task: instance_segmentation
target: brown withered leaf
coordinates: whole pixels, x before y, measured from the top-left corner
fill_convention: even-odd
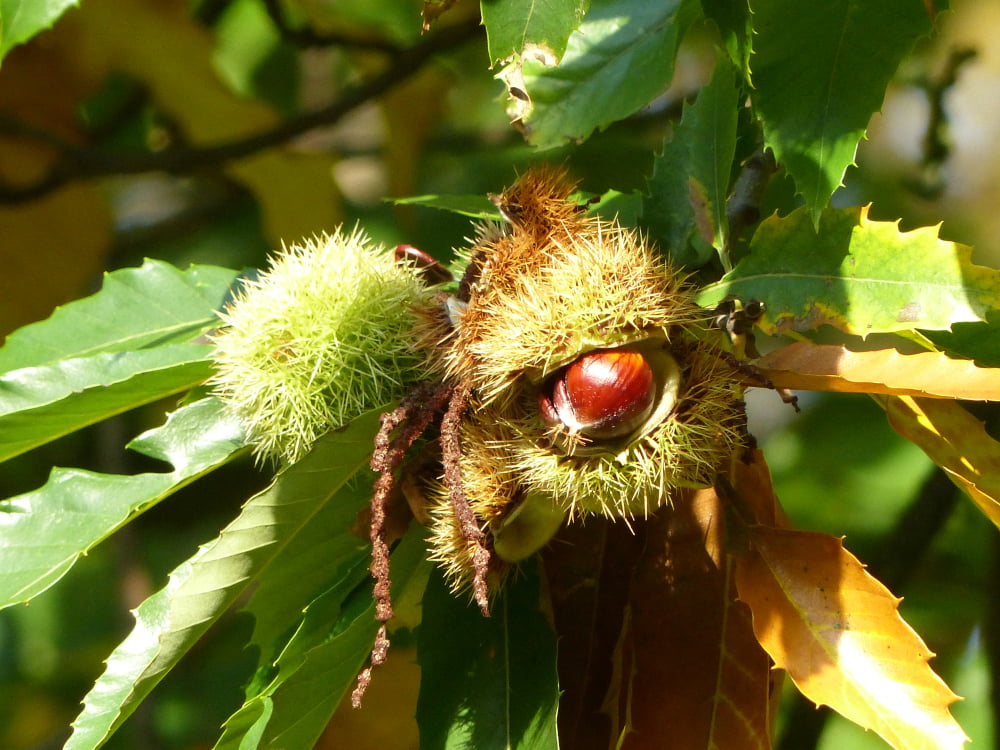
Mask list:
[[[558,665],[560,686],[563,691],[560,701],[558,720],[561,746],[582,750],[606,750],[610,742],[610,722],[602,707],[611,676],[611,655],[621,632],[632,572],[642,548],[642,537],[632,532],[624,522],[613,522],[603,519],[588,519],[586,524],[567,524],[541,553],[553,610],[554,625],[559,638]]]
[[[927,665],[932,654],[917,634],[903,621],[897,610],[898,600],[844,548],[840,539],[825,534],[757,526],[747,529],[751,550],[737,560],[735,577],[740,599],[751,607],[756,636],[778,666],[786,670],[803,694],[818,704],[827,704],[862,727],[873,730],[895,748],[947,750],[962,747],[967,739],[947,707],[958,698]]]
[[[886,397],[877,399],[886,411],[891,425],[901,435],[918,445],[949,477],[959,487],[967,493],[985,515],[1000,528],[1000,444],[986,432],[983,423],[955,402],[907,397]]]
[[[841,346],[819,345],[808,342],[797,342],[772,352],[754,363],[777,387],[792,389],[922,396],[937,398],[1000,401],[1000,368],[980,368],[969,360],[955,360],[939,352],[924,352],[913,354],[902,354],[893,349],[853,352]]]
[[[714,489],[685,494],[670,507],[649,518],[644,527],[645,545],[634,569],[624,624],[614,655],[614,669],[605,707],[612,720],[613,747],[634,750],[669,747],[679,750],[731,749],[764,750],[770,748],[771,667],[769,658],[755,640],[748,608],[736,599],[729,561],[724,549],[724,508]]]
[[[423,23],[423,31],[427,31],[434,22],[456,4],[456,0],[424,0],[421,11]]]

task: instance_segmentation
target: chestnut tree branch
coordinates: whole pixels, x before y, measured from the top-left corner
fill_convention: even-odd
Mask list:
[[[325,107],[293,117],[266,131],[206,146],[177,145],[158,152],[124,153],[72,144],[49,133],[8,118],[0,118],[0,135],[46,145],[58,152],[59,158],[48,172],[33,183],[21,185],[0,184],[0,203],[14,204],[37,199],[71,182],[98,177],[159,172],[179,174],[221,165],[285,143],[315,128],[333,124],[361,105],[383,94],[419,71],[433,56],[456,47],[480,35],[482,31],[478,17],[446,27],[393,57],[390,65],[382,72],[365,81],[345,90],[339,98]]]

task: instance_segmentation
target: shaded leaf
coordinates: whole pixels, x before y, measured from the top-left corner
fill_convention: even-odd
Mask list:
[[[42,3],[38,0],[0,0],[0,60],[15,46],[27,41],[40,32],[48,28],[68,9],[78,4],[79,0],[46,0]]]
[[[748,80],[750,75],[750,57],[752,53],[753,31],[751,8],[748,0],[701,0],[706,17],[714,21],[719,30],[726,51],[742,77]]]
[[[720,62],[710,83],[701,89],[694,104],[685,106],[681,121],[654,162],[653,175],[647,187],[648,196],[643,202],[642,223],[654,241],[671,257],[675,264],[698,267],[709,261],[717,248],[724,247],[728,233],[726,210],[730,174],[736,146],[738,92],[732,67]]]
[[[518,573],[512,576],[492,604],[492,617],[485,618],[466,595],[453,595],[437,569],[433,570],[423,601],[423,618],[419,633],[418,654],[422,675],[417,712],[422,749],[473,747],[477,750],[504,750],[557,748],[556,716],[559,703],[555,636],[541,609],[540,582],[534,565],[526,563]]]
[[[954,356],[974,360],[980,367],[1000,367],[1000,310],[987,311],[985,322],[959,323],[953,326],[951,331],[930,331],[925,334],[938,348]]]
[[[528,45],[546,48],[555,60],[559,60],[565,51],[568,38],[571,32],[578,28],[590,4],[590,0],[508,0],[504,2],[485,2],[481,4],[483,24],[486,28],[488,47],[491,65],[523,53]]]
[[[138,515],[198,477],[222,464],[243,448],[242,428],[226,415],[220,402],[213,398],[207,398],[176,410],[163,426],[145,433],[130,443],[130,447],[142,454],[166,461],[174,467],[172,471],[131,476],[109,475],[73,469],[55,469],[46,484],[38,490],[0,502],[0,563],[5,574],[0,580],[0,607],[25,602],[58,581],[84,554]]]
[[[754,52],[751,62],[754,86],[751,95],[755,110],[762,121],[766,145],[774,151],[777,160],[791,173],[813,221],[817,222],[848,166],[854,163],[856,149],[872,114],[880,108],[888,84],[904,55],[911,49],[917,39],[931,30],[931,20],[923,4],[909,0],[882,0],[874,3],[861,0],[833,0],[804,6],[795,0],[779,0],[753,4]]]
[[[66,750],[101,747],[161,679],[277,555],[368,460],[379,414],[373,411],[356,420],[346,428],[320,439],[312,451],[302,460],[281,473],[271,487],[249,500],[240,515],[213,540],[173,571],[165,587],[147,599],[134,611],[136,627],[109,657],[105,671],[85,698],[83,710],[74,722]],[[353,536],[349,527],[331,529],[331,538]]]
[[[926,352],[902,354],[894,349],[854,352],[842,346],[819,345],[808,342],[796,342],[766,354],[754,364],[779,388],[844,392],[856,392],[922,396],[955,399],[1000,401],[1000,369],[981,368],[968,360],[955,360],[940,352]]]
[[[378,626],[368,573],[368,552],[364,548],[353,567],[343,566],[344,574],[330,589],[311,602],[304,610],[295,610],[300,623],[276,663],[277,675],[261,692],[253,696],[227,721],[223,735],[215,747],[248,750],[259,747],[284,748],[304,748],[313,747],[337,706],[354,683],[370,652]],[[392,554],[393,598],[399,600],[403,588],[424,577],[414,574],[427,564],[424,528],[415,525]],[[373,679],[380,679],[376,669]]]
[[[898,616],[898,600],[843,548],[840,540],[825,534],[755,526],[749,528],[749,550],[736,564],[736,582],[740,597],[752,610],[755,635],[779,668],[785,669],[803,694],[816,703],[828,705],[864,728],[873,730],[896,748],[961,748],[966,738],[947,708],[957,698],[926,663],[932,655],[918,635]]]
[[[670,0],[660,3],[650,3],[643,0],[592,0],[590,9],[579,29],[570,36],[565,53],[557,65],[554,56],[539,48],[532,49],[506,66],[498,76],[507,84],[512,103],[509,114],[522,128],[528,141],[539,148],[550,148],[585,139],[593,132],[633,113],[666,89],[672,79],[677,48],[687,30],[701,11],[694,0]]]
[[[1000,271],[972,264],[970,247],[938,239],[936,226],[901,233],[896,222],[869,221],[865,208],[827,209],[821,217],[819,232],[814,231],[805,207],[785,217],[771,216],[759,225],[751,243],[750,253],[717,283],[705,287],[698,295],[699,304],[712,308],[729,293],[745,301],[755,299],[766,302],[766,312],[757,325],[767,334],[810,331],[826,324],[857,335],[918,329],[943,330],[957,322],[982,320],[989,311],[1000,307]]]
[[[983,423],[955,402],[905,397],[877,399],[886,411],[890,424],[899,434],[915,443],[940,467],[958,487],[967,493],[985,515],[1000,528],[1000,445],[986,432]]]
[[[621,737],[617,746],[629,750],[643,750],[667,746],[680,750],[699,750],[703,748],[770,749],[770,660],[755,639],[747,606],[736,601],[729,560],[724,550],[725,530],[723,506],[714,490],[709,489],[688,494],[649,519],[643,532],[646,544],[634,572],[626,620],[615,655],[615,674],[608,697],[614,737]]]
[[[595,517],[582,524],[566,524],[541,552],[558,640],[559,683],[562,693],[559,704],[559,734],[561,746],[582,750],[603,750],[612,745],[608,717],[605,713],[605,702],[611,679],[612,656],[625,622],[625,612],[635,563],[642,550],[643,539],[631,531],[625,523]]]

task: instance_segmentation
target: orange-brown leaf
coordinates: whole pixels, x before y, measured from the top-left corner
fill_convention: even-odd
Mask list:
[[[953,359],[940,352],[924,352],[904,355],[893,349],[853,352],[841,346],[818,345],[807,342],[797,342],[768,354],[755,364],[777,387],[793,389],[923,396],[938,398],[1000,401],[1000,368],[980,368],[971,361]]]
[[[962,747],[967,738],[947,708],[957,698],[926,662],[932,655],[920,638],[897,614],[898,600],[843,547],[839,539],[824,534],[756,526],[749,530],[751,551],[737,561],[736,580],[740,598],[751,607],[756,636],[778,666],[785,669],[803,694],[818,704],[826,704],[861,726],[876,732],[895,748],[945,750]]]
[[[879,399],[888,416],[890,423],[899,434],[917,444],[937,464],[942,468],[955,484],[965,491],[987,517],[1000,528],[1000,444],[987,434],[982,423],[960,405],[954,402],[905,397]]]

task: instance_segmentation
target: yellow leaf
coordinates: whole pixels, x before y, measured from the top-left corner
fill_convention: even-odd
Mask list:
[[[953,482],[967,493],[985,515],[1000,528],[1000,445],[988,435],[982,423],[956,402],[906,397],[877,399],[886,411],[891,425],[899,434],[915,443],[938,465],[942,468]]]
[[[817,704],[826,704],[864,728],[873,730],[898,750],[948,750],[962,747],[967,739],[947,707],[958,698],[927,665],[932,654],[917,634],[902,620],[897,610],[898,600],[843,547],[839,539],[825,534],[757,526],[748,529],[751,550],[737,561],[736,580],[740,598],[751,607],[756,636],[778,667],[785,669],[802,693]]]
[[[924,396],[937,398],[1000,401],[1000,368],[980,368],[970,360],[953,359],[940,352],[926,352],[904,355],[893,349],[853,352],[841,346],[818,345],[807,342],[797,342],[770,353],[756,362],[757,367],[779,388]]]

